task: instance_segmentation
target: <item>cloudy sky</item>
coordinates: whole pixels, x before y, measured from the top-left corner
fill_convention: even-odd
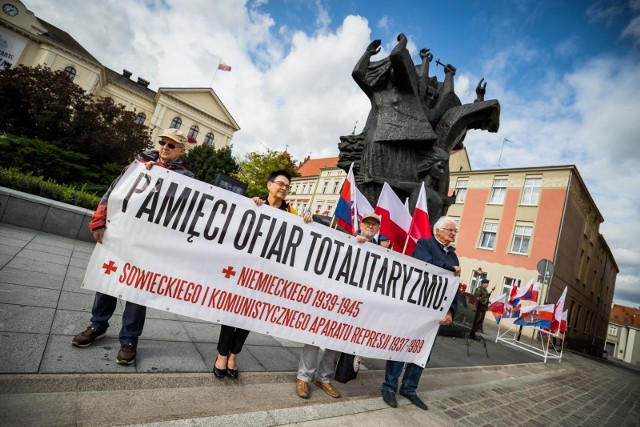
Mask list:
[[[501,167],[576,165],[606,221],[600,227],[614,254],[619,267],[614,303],[640,307],[640,124],[640,0],[452,0],[448,1],[414,0],[82,0],[24,0],[25,5],[39,17],[68,32],[106,66],[120,72],[124,68],[152,82],[150,87],[212,86],[241,127],[233,141],[235,156],[266,148],[287,149],[296,158],[337,156],[338,136],[361,130],[369,110],[369,101],[350,77],[351,70],[370,41],[379,38],[384,43],[380,59],[393,48],[398,32],[406,33],[415,62],[419,62],[419,48],[429,47],[435,58],[457,67],[456,92],[464,103],[473,101],[475,85],[482,76],[488,82],[486,99],[498,98],[502,107],[500,131],[496,134],[474,131],[465,138],[473,169],[496,168],[504,139],[508,139],[500,163]],[[216,71],[220,61],[233,67],[231,72]],[[431,72],[441,79],[444,71],[432,63]]]

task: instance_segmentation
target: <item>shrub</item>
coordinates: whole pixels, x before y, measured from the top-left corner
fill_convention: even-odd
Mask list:
[[[63,185],[55,182],[50,179],[46,179],[41,176],[35,176],[31,173],[24,173],[16,168],[10,168],[8,169],[0,167],[0,185],[12,189],[73,205],[92,210],[94,210],[100,201],[100,197],[84,192],[74,186]]]

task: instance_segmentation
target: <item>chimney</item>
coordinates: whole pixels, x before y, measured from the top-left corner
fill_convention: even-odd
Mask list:
[[[138,77],[138,81],[137,79],[138,84],[146,88],[149,84],[150,82],[140,77]]]
[[[132,72],[129,71],[125,69],[124,68],[122,74],[125,78],[130,79],[132,75]]]

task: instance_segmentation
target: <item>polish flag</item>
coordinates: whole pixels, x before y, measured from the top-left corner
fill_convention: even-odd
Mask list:
[[[427,198],[423,181],[420,191],[409,229],[409,237],[406,249],[403,253],[411,254],[415,248],[415,245],[418,239],[423,238],[430,238],[433,236],[431,231],[427,205]]]
[[[554,312],[554,320],[560,324],[562,320],[562,316],[563,314],[567,291],[567,287],[566,286],[561,296],[555,305]]]
[[[398,252],[402,252],[406,241],[411,221],[411,216],[407,211],[403,203],[398,197],[390,186],[385,182],[376,207],[374,211],[376,214],[380,215],[381,219],[380,235],[384,235],[391,240],[393,248]]]

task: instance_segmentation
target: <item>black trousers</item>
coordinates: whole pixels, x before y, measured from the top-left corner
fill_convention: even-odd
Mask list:
[[[222,356],[228,356],[229,353],[238,354],[241,352],[245,341],[249,335],[250,331],[225,325],[221,325],[221,329],[217,347],[218,353]]]

